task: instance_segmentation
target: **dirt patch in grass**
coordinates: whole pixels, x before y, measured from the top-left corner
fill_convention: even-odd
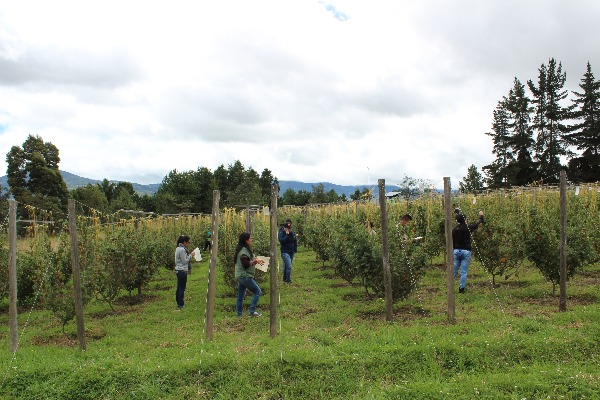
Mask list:
[[[342,282],[335,283],[330,285],[330,287],[334,289],[338,288],[351,287],[356,287],[360,286],[359,284],[355,283],[351,283],[346,281],[342,281]]]
[[[395,320],[400,321],[408,321],[415,320],[420,318],[424,318],[431,317],[432,314],[430,310],[424,308],[419,306],[407,305],[403,305],[405,306],[394,307],[393,314]],[[360,317],[371,320],[382,319],[386,316],[385,310],[373,310],[359,313]]]
[[[328,272],[324,273],[320,276],[326,279],[330,279],[332,280],[340,278],[334,273]]]
[[[581,286],[600,286],[600,274],[594,271],[581,271],[583,272],[578,272],[578,274],[577,279]]]
[[[90,313],[88,314],[92,319],[99,320],[105,318],[109,316],[124,315],[140,311],[135,308],[133,308],[130,306],[150,303],[156,301],[159,297],[155,295],[141,295],[143,296],[124,297],[120,298],[115,301],[114,306],[120,306],[114,309],[103,310],[98,312]]]
[[[60,332],[47,336],[37,336],[32,339],[32,345],[67,347],[76,347],[80,345],[76,333],[70,332],[64,333]],[[87,328],[85,332],[86,343],[90,341],[95,341],[100,340],[106,336],[106,332],[99,327],[94,327],[90,328]]]
[[[312,269],[312,270],[317,271],[325,271],[330,269],[330,266],[326,265],[321,261],[320,262],[319,260],[314,262],[315,265],[314,266]]]
[[[345,301],[351,302],[360,301],[371,301],[374,297],[369,295],[364,291],[359,291],[361,292],[348,293],[344,294],[341,298]]]
[[[440,288],[436,286],[422,286],[424,287],[420,287],[419,290],[431,294],[438,293],[440,290]]]
[[[521,300],[529,304],[547,307],[558,307],[559,301],[559,295],[554,295],[549,294],[539,297],[523,297]],[[598,302],[597,296],[590,294],[579,294],[577,295],[567,295],[567,308],[569,305],[582,306],[587,306]]]
[[[243,322],[244,317],[235,317],[235,319],[228,319],[224,321],[220,325],[215,326],[215,330],[220,332],[227,333],[244,332],[245,328],[245,324]]]
[[[169,291],[173,289],[173,285],[161,285],[155,284],[151,289],[151,290],[156,291]]]
[[[496,283],[496,287],[515,288],[523,288],[530,287],[531,283],[530,282],[522,281],[506,281],[504,280],[500,282],[499,283],[497,279]]]
[[[112,316],[116,316],[129,314],[135,311],[137,311],[130,308],[119,308],[114,310],[110,309],[92,313],[89,313],[90,318],[94,320],[101,320],[107,317]]]
[[[442,263],[438,263],[440,264],[431,264],[428,268],[434,270],[437,269],[441,271],[445,271],[446,269],[446,265]]]
[[[126,296],[118,298],[115,303],[116,305],[125,306],[129,306],[142,304],[154,301],[158,298],[156,295],[144,294],[140,296]]]

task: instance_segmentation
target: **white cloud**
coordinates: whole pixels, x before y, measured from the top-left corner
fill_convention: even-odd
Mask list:
[[[59,147],[62,169],[89,178],[126,180],[141,183],[157,183],[170,171],[229,165],[237,159],[256,170],[270,169],[280,180],[325,181],[342,184],[376,184],[378,177],[397,184],[404,175],[434,181],[440,188],[443,176],[451,176],[455,188],[471,163],[479,167],[493,161],[490,139],[483,134],[490,130],[493,108],[512,86],[513,78],[536,80],[539,66],[553,57],[562,62],[569,90],[576,90],[587,62],[600,69],[600,56],[594,51],[600,35],[596,20],[600,3],[590,0],[564,2],[559,0],[505,1],[383,1],[374,3],[354,0],[299,2],[266,1],[88,2],[58,1],[4,2],[0,7],[0,149],[5,155],[12,145],[21,145],[28,134],[36,134]]]

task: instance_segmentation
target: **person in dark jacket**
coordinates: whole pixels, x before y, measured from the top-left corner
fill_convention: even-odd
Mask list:
[[[283,281],[287,284],[292,282],[291,278],[292,266],[294,255],[297,251],[297,238],[295,232],[291,229],[292,221],[288,219],[281,227],[278,234],[278,239],[280,243],[280,247],[283,264]]]
[[[479,225],[484,223],[484,212],[480,210],[478,219],[475,223],[467,224],[467,220],[465,215],[458,212],[456,218],[458,225],[452,229],[454,269],[454,276],[458,277],[459,266],[460,268],[460,272],[459,293],[465,293],[466,282],[468,270],[471,258],[471,235],[478,229]]]

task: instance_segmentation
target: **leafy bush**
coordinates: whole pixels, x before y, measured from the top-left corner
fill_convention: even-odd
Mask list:
[[[0,268],[0,301],[1,301],[8,296],[9,285],[8,268]],[[8,266],[9,253],[8,242],[8,238],[6,234],[0,234],[0,265]]]
[[[532,208],[529,217],[529,226],[525,234],[525,243],[528,258],[539,270],[546,279],[553,284],[553,294],[560,281],[560,230],[559,213],[557,205],[553,207],[546,205],[544,209]],[[598,255],[594,250],[593,242],[587,230],[582,228],[582,213],[572,213],[567,220],[566,279],[570,279],[578,270],[592,263],[598,259]]]

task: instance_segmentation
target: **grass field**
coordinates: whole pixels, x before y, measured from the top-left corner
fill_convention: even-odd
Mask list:
[[[15,356],[9,350],[8,313],[6,301],[0,308],[0,398],[7,399],[345,399],[600,399],[600,265],[583,271],[568,283],[568,311],[558,313],[558,297],[551,294],[552,288],[536,270],[524,268],[519,277],[500,282],[499,288],[492,288],[491,279],[475,260],[471,265],[466,295],[456,295],[456,322],[449,324],[446,315],[445,271],[435,266],[429,267],[417,291],[405,301],[395,303],[395,321],[386,323],[383,299],[368,299],[362,286],[349,284],[338,278],[309,251],[301,248],[294,261],[293,284],[280,287],[279,311],[280,331],[276,338],[270,338],[268,281],[261,285],[265,293],[259,305],[262,318],[235,317],[235,299],[221,283],[217,289],[214,341],[203,341],[208,262],[196,263],[189,278],[184,311],[175,311],[175,276],[163,269],[141,299],[123,297],[114,311],[99,301],[85,306],[87,351],[79,351],[74,321],[67,326],[67,337],[49,311],[19,309],[19,349]]]

